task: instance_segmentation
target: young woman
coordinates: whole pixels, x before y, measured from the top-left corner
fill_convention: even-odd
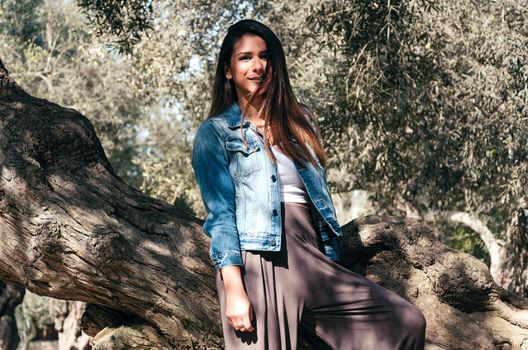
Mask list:
[[[426,324],[424,316],[417,308],[397,294],[339,265],[336,238],[342,235],[325,177],[326,158],[315,118],[308,108],[297,101],[290,85],[283,49],[278,38],[269,28],[254,20],[243,20],[232,25],[223,41],[219,55],[209,116],[198,128],[193,145],[192,164],[207,214],[203,229],[211,238],[210,255],[216,269],[216,284],[219,298],[226,349],[296,349],[298,333],[302,333],[319,348],[370,350],[397,349],[423,349]]]

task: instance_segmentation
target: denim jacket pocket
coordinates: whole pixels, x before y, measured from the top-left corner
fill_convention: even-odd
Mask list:
[[[252,145],[246,146],[242,143],[238,141],[226,141],[225,146],[230,158],[230,169],[232,169],[234,177],[243,177],[248,176],[261,169],[262,165],[258,158],[258,152],[260,149],[259,145]]]

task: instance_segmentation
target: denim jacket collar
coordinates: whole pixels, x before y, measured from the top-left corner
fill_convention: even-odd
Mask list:
[[[234,129],[241,127],[242,112],[237,102],[236,101],[231,104],[231,105],[224,113],[227,123],[229,128]],[[250,122],[246,119],[244,122],[244,128],[249,126]]]

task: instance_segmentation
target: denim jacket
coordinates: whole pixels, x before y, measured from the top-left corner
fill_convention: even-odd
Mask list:
[[[210,257],[216,269],[231,265],[242,265],[241,250],[279,251],[281,246],[281,198],[277,165],[269,158],[253,124],[247,121],[241,126],[241,109],[235,101],[229,108],[219,115],[207,119],[200,124],[194,139],[192,153],[192,165],[196,179],[207,214],[203,227],[206,234],[211,238]],[[316,168],[309,162],[300,163],[295,161],[295,165],[304,184],[308,195],[315,207],[316,228],[322,239],[326,256],[332,260],[339,260],[337,250],[336,237],[343,235],[330,194],[324,169],[319,162]],[[240,127],[244,129],[247,146],[242,141]],[[317,159],[312,149],[308,146],[309,152]]]

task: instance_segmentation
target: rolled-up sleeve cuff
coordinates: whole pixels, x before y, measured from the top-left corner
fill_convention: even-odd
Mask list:
[[[216,269],[220,269],[227,266],[234,265],[243,266],[243,263],[242,258],[240,252],[228,252],[219,255],[211,256],[211,259]]]

